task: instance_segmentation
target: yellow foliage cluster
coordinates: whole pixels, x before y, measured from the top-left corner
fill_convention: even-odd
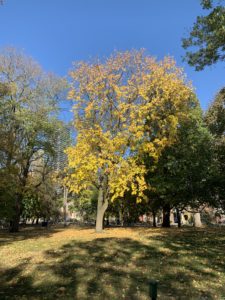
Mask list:
[[[187,117],[190,110],[193,97],[191,85],[186,83],[182,69],[178,68],[172,58],[168,57],[158,63],[154,58],[146,56],[143,50],[119,53],[115,53],[104,63],[99,61],[91,64],[80,62],[70,74],[73,81],[67,98],[74,100],[74,124],[77,131],[76,145],[67,149],[70,173],[66,180],[68,185],[72,191],[78,192],[92,184],[98,186],[101,177],[107,178],[106,182],[108,191],[112,198],[122,197],[125,191],[131,188],[133,193],[140,198],[144,195],[143,191],[147,188],[145,180],[146,169],[140,158],[147,154],[156,162],[164,148],[175,141],[178,124],[182,119]]]

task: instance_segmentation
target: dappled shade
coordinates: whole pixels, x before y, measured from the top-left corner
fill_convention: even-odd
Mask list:
[[[41,230],[35,233],[27,233],[27,239],[25,239],[25,233],[21,234],[21,242],[18,236],[12,235],[4,239],[4,234],[1,236],[3,240],[1,251],[7,260],[1,268],[1,295],[6,299],[16,295],[21,297],[24,295],[28,299],[53,299],[58,296],[63,299],[149,299],[149,280],[154,279],[159,281],[159,293],[160,299],[198,299],[216,299],[225,293],[224,280],[224,259],[223,254],[225,243],[224,230],[211,230],[175,229],[171,230],[153,229],[111,229],[100,235],[94,233],[93,229],[73,229],[54,231]],[[10,256],[14,255],[14,264]],[[22,254],[20,249],[24,249]]]

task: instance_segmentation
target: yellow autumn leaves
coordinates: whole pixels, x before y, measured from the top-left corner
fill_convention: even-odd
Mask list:
[[[78,64],[70,74],[73,82],[67,98],[74,100],[74,122],[77,133],[76,144],[67,150],[70,171],[66,181],[71,190],[77,193],[90,185],[98,186],[100,176],[104,176],[108,191],[112,199],[123,196],[124,192],[129,189],[140,199],[144,196],[144,192],[147,187],[145,181],[146,168],[142,158],[147,155],[152,158],[155,164],[164,148],[175,141],[177,127],[182,119],[188,117],[193,97],[191,86],[185,82],[185,78],[181,69],[177,68],[173,59],[167,58],[160,62],[145,55],[144,51],[129,51],[121,53],[116,53],[104,62],[98,62],[90,64],[82,62]]]

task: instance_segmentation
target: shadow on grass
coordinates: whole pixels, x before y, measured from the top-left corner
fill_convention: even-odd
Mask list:
[[[21,228],[19,232],[13,233],[9,233],[8,231],[4,230],[0,230],[0,247],[5,245],[10,244],[15,242],[20,241],[31,239],[37,239],[43,237],[50,237],[55,233],[59,231],[59,229],[53,227],[45,228],[38,226],[32,226],[34,227],[28,226],[30,227]]]
[[[204,237],[202,232],[195,232],[193,237],[189,231],[171,233],[170,231],[164,231],[162,236],[151,237],[151,243],[146,244],[141,241],[127,238],[98,238],[91,241],[71,241],[59,248],[44,251],[45,262],[35,266],[33,275],[25,275],[24,271],[29,264],[29,260],[22,262],[15,268],[3,270],[1,278],[0,299],[53,299],[57,298],[64,299],[129,299],[140,300],[149,299],[149,280],[154,279],[159,280],[159,299],[222,299],[215,296],[212,291],[198,287],[193,284],[193,280],[216,281],[221,277],[215,273],[206,270],[213,265],[222,272],[222,267],[219,263],[217,255],[213,255],[213,251],[223,253],[220,247],[224,246],[224,240],[221,234],[218,238],[217,243],[212,242],[210,234]]]
[[[164,247],[168,249],[174,253],[174,257],[179,256],[182,251],[186,258],[189,258],[190,268],[193,257],[201,258],[203,262],[202,265],[202,270],[208,268],[217,269],[218,271],[225,272],[225,258],[224,254],[225,248],[225,230],[221,230],[219,229],[215,230],[206,228],[207,229],[179,229],[172,231],[171,229],[167,230],[161,232],[161,236],[151,237],[151,241],[154,241],[156,245],[163,242]],[[193,264],[193,268],[197,268],[197,266]],[[207,273],[205,270],[203,273]]]

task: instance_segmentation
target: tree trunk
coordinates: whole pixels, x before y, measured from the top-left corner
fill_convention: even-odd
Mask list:
[[[153,213],[153,227],[157,227],[156,224],[156,213],[153,211],[152,215]]]
[[[20,195],[16,195],[15,203],[14,208],[14,215],[12,217],[12,221],[11,219],[10,224],[9,231],[12,232],[18,232],[19,230],[20,215],[21,211],[21,205],[22,197]]]
[[[180,209],[176,209],[177,219],[178,226],[180,229],[181,225],[181,216],[179,210]]]
[[[68,190],[66,186],[63,187],[64,191],[63,202],[63,207],[64,223],[64,227],[66,227],[67,223],[66,224],[67,220],[67,204],[68,194]]]
[[[18,217],[14,217],[14,219],[10,221],[10,224],[9,231],[13,233],[14,232],[18,232],[19,230],[19,222],[20,218]]]
[[[119,221],[121,226],[123,227],[124,225],[124,216],[122,207],[119,211]]]
[[[98,197],[97,215],[96,220],[96,232],[102,232],[103,228],[103,224],[104,216],[106,210],[108,206],[108,200],[106,199],[104,199],[103,188],[101,187],[99,188]]]
[[[201,217],[200,213],[195,213],[194,216],[194,227],[202,227]]]
[[[171,205],[168,204],[164,205],[163,210],[163,220],[162,227],[170,227],[170,206]]]

